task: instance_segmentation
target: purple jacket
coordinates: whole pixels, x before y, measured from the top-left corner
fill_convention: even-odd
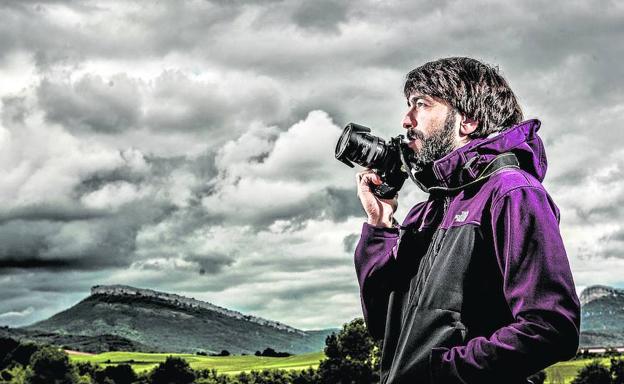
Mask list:
[[[374,338],[382,340],[381,383],[393,384],[402,383],[444,384],[527,383],[526,377],[559,361],[575,356],[579,341],[580,305],[559,228],[559,210],[541,184],[546,172],[547,163],[542,141],[536,133],[541,123],[530,119],[492,138],[476,139],[433,163],[432,184],[440,188],[426,200],[413,207],[400,227],[380,228],[365,224],[355,254],[355,266],[360,287],[363,314],[370,333]],[[515,154],[520,167],[500,169],[483,181],[469,185],[497,155],[510,152]]]

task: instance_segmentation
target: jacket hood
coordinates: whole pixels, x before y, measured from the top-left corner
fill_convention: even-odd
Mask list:
[[[534,119],[524,121],[504,131],[485,138],[474,139],[465,145],[459,148],[433,163],[431,168],[423,170],[416,178],[426,187],[458,188],[475,180],[498,155],[510,152],[514,154],[518,160],[520,168],[534,176],[538,180],[542,182],[545,176],[547,167],[547,160],[542,140],[537,134],[541,124],[539,120]]]

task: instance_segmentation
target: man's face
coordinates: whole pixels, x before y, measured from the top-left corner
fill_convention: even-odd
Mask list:
[[[439,99],[435,99],[429,96],[414,93],[407,99],[408,109],[402,123],[407,130],[408,145],[414,152],[414,160],[418,165],[423,166],[430,164],[451,152],[457,147],[458,113],[447,103]]]

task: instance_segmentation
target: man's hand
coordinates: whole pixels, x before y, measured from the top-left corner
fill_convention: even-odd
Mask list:
[[[398,206],[398,195],[391,199],[382,199],[373,194],[370,187],[371,183],[379,186],[382,182],[380,177],[369,168],[356,174],[357,194],[368,217],[368,224],[380,227],[392,227],[392,217]]]

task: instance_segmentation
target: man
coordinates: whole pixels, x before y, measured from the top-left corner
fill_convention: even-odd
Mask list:
[[[355,253],[355,266],[360,286],[363,312],[370,334],[376,339],[382,340],[381,383],[505,384],[528,383],[527,377],[554,363],[575,356],[579,340],[580,306],[559,228],[559,210],[542,185],[546,170],[546,158],[542,141],[537,134],[540,123],[536,120],[522,121],[522,113],[513,92],[496,69],[470,58],[447,58],[425,64],[409,73],[404,87],[408,108],[403,123],[413,154],[410,161],[419,172],[413,175],[418,185],[429,194],[429,199],[414,206],[400,226],[393,217],[398,201],[380,199],[371,193],[370,185],[382,182],[372,170],[357,174],[358,195],[368,217]]]

